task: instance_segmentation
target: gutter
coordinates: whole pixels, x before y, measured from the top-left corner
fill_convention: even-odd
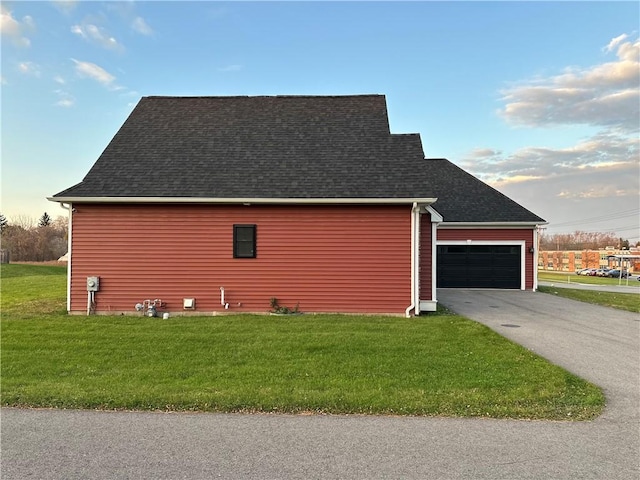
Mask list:
[[[452,229],[461,228],[459,229],[468,228],[494,228],[498,227],[505,228],[509,228],[532,227],[540,225],[547,225],[549,222],[543,220],[539,221],[515,221],[493,222],[441,222],[438,228],[445,228]]]
[[[419,204],[428,205],[435,202],[437,198],[251,198],[206,198],[184,197],[61,197],[46,197],[49,201],[61,203],[112,203],[119,204],[123,203],[148,204],[241,204],[245,205],[258,204],[289,204],[322,205],[326,204],[339,205],[365,205],[369,204],[378,205],[394,205]]]

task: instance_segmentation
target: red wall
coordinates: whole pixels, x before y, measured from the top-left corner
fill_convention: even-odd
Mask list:
[[[466,240],[479,241],[494,241],[503,240],[507,241],[512,240],[525,241],[525,289],[533,289],[534,269],[538,267],[534,260],[534,255],[529,253],[529,249],[533,246],[534,232],[533,228],[513,229],[453,229],[439,228],[437,232],[437,241],[462,241]]]
[[[167,311],[183,312],[182,298],[196,298],[196,310],[202,312],[225,311],[220,303],[220,287],[225,287],[225,301],[231,305],[229,311],[267,312],[271,297],[277,297],[282,305],[293,307],[298,303],[302,312],[340,312],[403,313],[410,302],[410,206],[402,206],[136,205],[74,204],[72,231],[72,255],[71,312],[87,312],[86,276],[100,276],[100,291],[96,293],[96,312],[133,312],[135,304],[147,299],[159,298],[167,303]],[[233,224],[257,224],[257,259],[233,259]]]

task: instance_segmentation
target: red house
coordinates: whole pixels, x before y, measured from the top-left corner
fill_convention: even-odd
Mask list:
[[[129,313],[157,299],[165,312],[182,313],[267,312],[272,297],[303,312],[334,312],[410,314],[436,310],[438,287],[536,289],[536,226],[545,221],[445,159],[425,159],[419,134],[390,134],[385,97],[381,95],[351,96],[146,97],[141,100],[82,181],[50,198],[70,211],[68,309],[70,313]]]

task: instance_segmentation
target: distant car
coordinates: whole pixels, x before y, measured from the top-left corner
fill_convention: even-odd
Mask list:
[[[602,269],[597,269],[595,273],[595,276],[602,277],[607,277],[610,270],[607,268],[600,268]]]
[[[574,273],[577,275],[584,275],[583,271],[584,272],[590,270],[589,268],[584,268],[579,270],[578,270]]]
[[[588,269],[583,269],[580,273],[580,275],[585,276],[594,276],[596,271],[596,269],[592,268],[586,268]]]
[[[614,270],[609,270],[607,276],[613,278],[621,278],[619,277],[625,278],[631,275],[626,270],[622,270],[622,272],[618,269],[612,269]]]

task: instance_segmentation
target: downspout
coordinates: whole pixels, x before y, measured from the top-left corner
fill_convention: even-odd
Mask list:
[[[417,277],[418,273],[417,262],[419,258],[418,250],[419,242],[419,216],[420,208],[417,202],[414,202],[411,211],[411,304],[405,309],[405,317],[410,318],[412,309],[414,309],[416,314],[419,314],[418,300],[416,300],[418,293],[418,281]]]
[[[539,248],[538,250],[539,242],[539,226],[536,226],[533,230],[533,241],[532,246],[534,250],[533,255],[533,260],[532,264],[533,272],[533,291],[537,291],[538,287],[538,254]],[[525,284],[526,282],[526,276],[525,278]],[[526,290],[526,284],[525,287]]]
[[[67,260],[67,313],[71,312],[71,285],[72,251],[72,216],[73,210],[71,202],[67,207],[64,203],[60,203],[60,206],[64,209],[68,211],[68,237]]]

